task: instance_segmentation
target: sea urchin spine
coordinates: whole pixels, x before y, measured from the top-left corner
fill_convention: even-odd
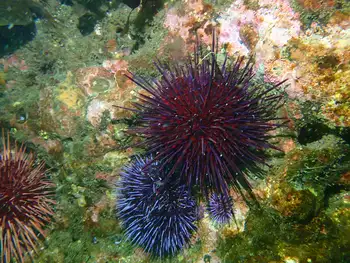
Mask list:
[[[213,221],[219,224],[226,224],[230,222],[234,217],[233,205],[233,201],[231,196],[223,194],[219,194],[213,193],[209,199],[208,206],[208,211],[210,216]]]
[[[45,173],[44,164],[34,165],[34,158],[32,154],[27,155],[23,145],[18,149],[16,144],[15,149],[11,150],[9,136],[5,139],[4,132],[2,138],[3,146],[3,150],[0,162],[0,238],[1,263],[10,263],[14,259],[18,262],[22,263],[25,261],[24,256],[25,252],[35,251],[37,239],[41,236],[45,236],[43,228],[49,221],[53,214],[52,205],[55,202],[51,199],[53,192],[51,191],[53,184],[46,179]]]
[[[212,51],[203,57],[198,41],[193,59],[189,58],[185,65],[179,65],[175,63],[171,66],[157,61],[155,65],[161,75],[161,80],[150,82],[146,79],[132,74],[128,77],[149,94],[139,94],[139,103],[134,103],[135,111],[140,115],[140,125],[132,131],[146,138],[143,143],[149,153],[154,155],[154,160],[160,163],[159,169],[172,165],[168,173],[169,178],[177,170],[181,171],[180,175],[190,187],[197,185],[204,195],[208,197],[211,192],[227,194],[231,185],[239,190],[243,188],[252,193],[245,173],[242,168],[248,169],[256,168],[258,164],[266,164],[264,151],[270,148],[279,150],[268,142],[271,132],[283,124],[277,122],[282,118],[275,117],[278,109],[283,103],[283,94],[276,89],[284,82],[275,84],[268,88],[254,84],[252,59],[244,64],[244,59],[240,57],[233,63],[228,63],[227,55],[220,68],[216,59],[215,44],[215,34],[213,33]]]
[[[133,163],[125,168],[117,185],[117,214],[122,223],[127,239],[136,245],[143,247],[145,251],[157,256],[161,257],[173,255],[184,247],[189,241],[192,234],[196,229],[195,221],[197,220],[197,208],[196,203],[187,190],[186,186],[179,184],[177,179],[170,184],[164,185],[164,173],[159,171],[159,162],[154,162],[150,165],[146,166],[152,159],[148,158],[144,159],[137,157]]]

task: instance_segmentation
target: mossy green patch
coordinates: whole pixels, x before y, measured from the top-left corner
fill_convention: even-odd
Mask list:
[[[350,168],[350,148],[344,141],[332,135],[328,135],[323,137],[321,140],[298,147],[289,153],[288,153],[286,157],[288,164],[286,175],[287,180],[294,183],[298,188],[311,189],[317,193],[322,194],[326,187],[335,184],[339,179],[342,174]]]
[[[104,262],[114,262],[120,255],[121,246],[125,247],[127,243],[120,245],[119,241],[121,238],[121,230],[115,215],[113,201],[108,198],[106,193],[110,190],[106,182],[95,178],[96,169],[88,166],[83,166],[74,168],[68,167],[62,167],[56,177],[57,191],[57,202],[56,220],[48,238],[45,242],[45,249],[38,257],[36,262],[63,262],[67,263],[84,262],[96,262],[103,252]],[[82,196],[86,203],[82,206],[79,200]],[[93,217],[94,213],[98,214],[97,218]]]
[[[221,258],[223,263],[229,263],[233,262],[237,263],[274,262],[285,262],[289,258],[295,258],[301,262],[341,262],[345,263],[347,255],[344,242],[338,238],[339,228],[332,222],[328,216],[323,213],[320,214],[309,223],[305,225],[292,223],[286,220],[272,209],[264,207],[262,209],[256,210],[251,210],[246,221],[245,231],[235,235],[220,238],[217,250],[218,254]]]
[[[300,13],[300,19],[304,26],[308,28],[314,22],[319,23],[324,25],[327,24],[330,19],[335,12],[340,12],[348,14],[350,10],[350,6],[349,2],[345,0],[329,1],[308,1],[292,0],[291,3],[292,7],[295,11]]]

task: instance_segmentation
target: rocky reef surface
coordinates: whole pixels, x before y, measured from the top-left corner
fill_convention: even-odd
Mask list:
[[[0,127],[10,131],[12,139],[27,145],[40,161],[45,161],[56,187],[56,202],[54,221],[45,229],[47,238],[40,243],[34,262],[76,263],[81,262],[163,262],[131,244],[123,238],[123,231],[116,218],[115,206],[116,198],[114,187],[123,166],[128,163],[133,155],[144,153],[145,149],[135,146],[141,140],[137,135],[127,132],[137,117],[126,108],[132,108],[141,89],[123,75],[128,71],[155,78],[159,76],[152,62],[156,57],[161,61],[183,61],[193,50],[197,32],[205,47],[210,47],[213,27],[218,30],[218,57],[227,52],[232,58],[240,55],[255,57],[254,73],[262,80],[275,83],[288,79],[284,90],[286,101],[279,113],[281,117],[288,119],[288,127],[280,128],[271,140],[284,152],[269,152],[269,167],[264,167],[264,178],[252,181],[252,186],[260,206],[251,206],[236,193],[232,193],[235,218],[229,225],[220,226],[213,223],[205,210],[198,224],[198,231],[191,239],[189,247],[165,262],[219,262],[304,263],[349,262],[350,190],[349,182],[350,168],[350,5],[346,0],[329,1],[304,0],[181,0],[165,1],[161,0],[135,1],[95,1],[17,0],[0,2]],[[30,27],[31,36],[23,34]]]

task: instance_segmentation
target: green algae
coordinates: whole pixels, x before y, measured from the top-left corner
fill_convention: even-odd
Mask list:
[[[336,184],[342,174],[350,168],[350,153],[349,155],[350,148],[344,141],[332,135],[328,135],[323,137],[321,140],[308,144],[302,147],[298,147],[289,153],[286,157],[289,163],[286,178],[289,181],[294,183],[298,188],[311,189],[317,193],[322,194],[326,187]]]
[[[235,262],[239,263],[260,262],[284,262],[288,258],[296,258],[301,262],[346,262],[346,248],[348,241],[345,239],[339,239],[339,234],[342,229],[332,222],[330,218],[323,213],[320,214],[307,224],[298,224],[287,221],[279,214],[275,210],[264,207],[260,210],[251,210],[247,218],[244,232],[232,236],[220,238],[217,250],[220,257],[223,263]]]
[[[348,15],[350,12],[350,6],[349,2],[345,0],[329,1],[312,1],[292,0],[291,3],[293,9],[300,14],[300,19],[302,23],[306,28],[310,27],[313,22],[319,23],[323,25],[327,24],[331,18],[336,12],[340,12]]]
[[[220,235],[217,251],[223,262],[284,262],[288,259],[299,260],[299,262],[347,262],[348,254],[346,249],[349,244],[348,238],[343,233],[346,229],[350,216],[346,200],[346,188],[340,180],[342,175],[348,171],[350,167],[349,146],[335,136],[330,135],[324,137],[320,140],[303,146],[298,146],[284,157],[284,162],[271,171],[271,180],[273,180],[271,198],[263,201],[260,209],[250,208],[245,224],[245,228],[243,232],[232,235]]]
[[[86,262],[89,258],[94,262],[102,250],[111,258],[109,262],[113,262],[112,258],[118,254],[118,247],[115,243],[121,232],[120,228],[115,219],[114,207],[108,204],[108,199],[99,214],[98,222],[94,222],[91,218],[91,213],[93,212],[90,208],[95,206],[101,199],[105,195],[109,188],[104,180],[95,179],[96,168],[87,167],[81,167],[70,168],[64,167],[56,174],[57,194],[56,219],[51,228],[50,236],[46,240],[44,244],[46,249],[37,257],[38,262]],[[82,195],[86,203],[84,207],[78,202]]]

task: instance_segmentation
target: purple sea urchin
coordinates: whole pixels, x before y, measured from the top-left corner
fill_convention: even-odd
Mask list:
[[[23,146],[18,149],[17,145],[12,152],[10,148],[9,136],[6,141],[3,134],[3,150],[0,161],[0,242],[1,262],[9,263],[13,260],[21,263],[25,262],[24,254],[33,250],[35,251],[35,244],[40,236],[45,236],[43,228],[50,220],[53,214],[52,205],[54,202],[51,198],[53,193],[51,190],[53,184],[46,179],[44,166],[42,162],[39,166],[34,166],[34,156],[26,154]]]
[[[233,203],[231,196],[223,194],[219,194],[213,193],[209,199],[208,205],[208,209],[211,219],[215,222],[219,224],[226,224],[228,223],[234,218]]]
[[[167,255],[173,255],[187,244],[192,234],[196,229],[195,222],[197,218],[196,209],[196,202],[191,196],[186,187],[174,181],[170,184],[164,185],[164,173],[159,172],[159,162],[153,162],[147,166],[145,165],[153,160],[149,159],[142,159],[137,157],[134,163],[125,168],[117,185],[117,214],[125,230],[125,234],[128,240],[137,245],[143,247],[145,251],[157,256],[163,257]]]
[[[275,90],[284,82],[273,85],[269,88],[253,85],[253,67],[251,59],[244,64],[244,58],[239,58],[229,66],[227,55],[221,67],[217,64],[215,48],[215,37],[213,32],[213,41],[211,53],[203,56],[198,44],[195,52],[194,59],[189,59],[185,65],[180,65],[175,63],[171,66],[157,61],[155,65],[163,78],[159,81],[150,82],[144,78],[138,77],[132,74],[128,77],[149,94],[139,94],[139,103],[134,104],[140,117],[140,125],[133,131],[145,137],[143,145],[147,147],[148,152],[154,155],[154,161],[159,161],[161,171],[166,166],[173,165],[167,174],[171,177],[175,170],[180,170],[181,177],[186,180],[187,185],[191,186],[198,185],[204,195],[208,197],[210,192],[223,193],[228,194],[229,185],[233,185],[237,189],[250,189],[249,183],[241,167],[256,168],[257,164],[265,164],[264,149],[278,149],[268,142],[269,132],[282,125],[277,123],[276,112],[281,105],[283,96]]]

